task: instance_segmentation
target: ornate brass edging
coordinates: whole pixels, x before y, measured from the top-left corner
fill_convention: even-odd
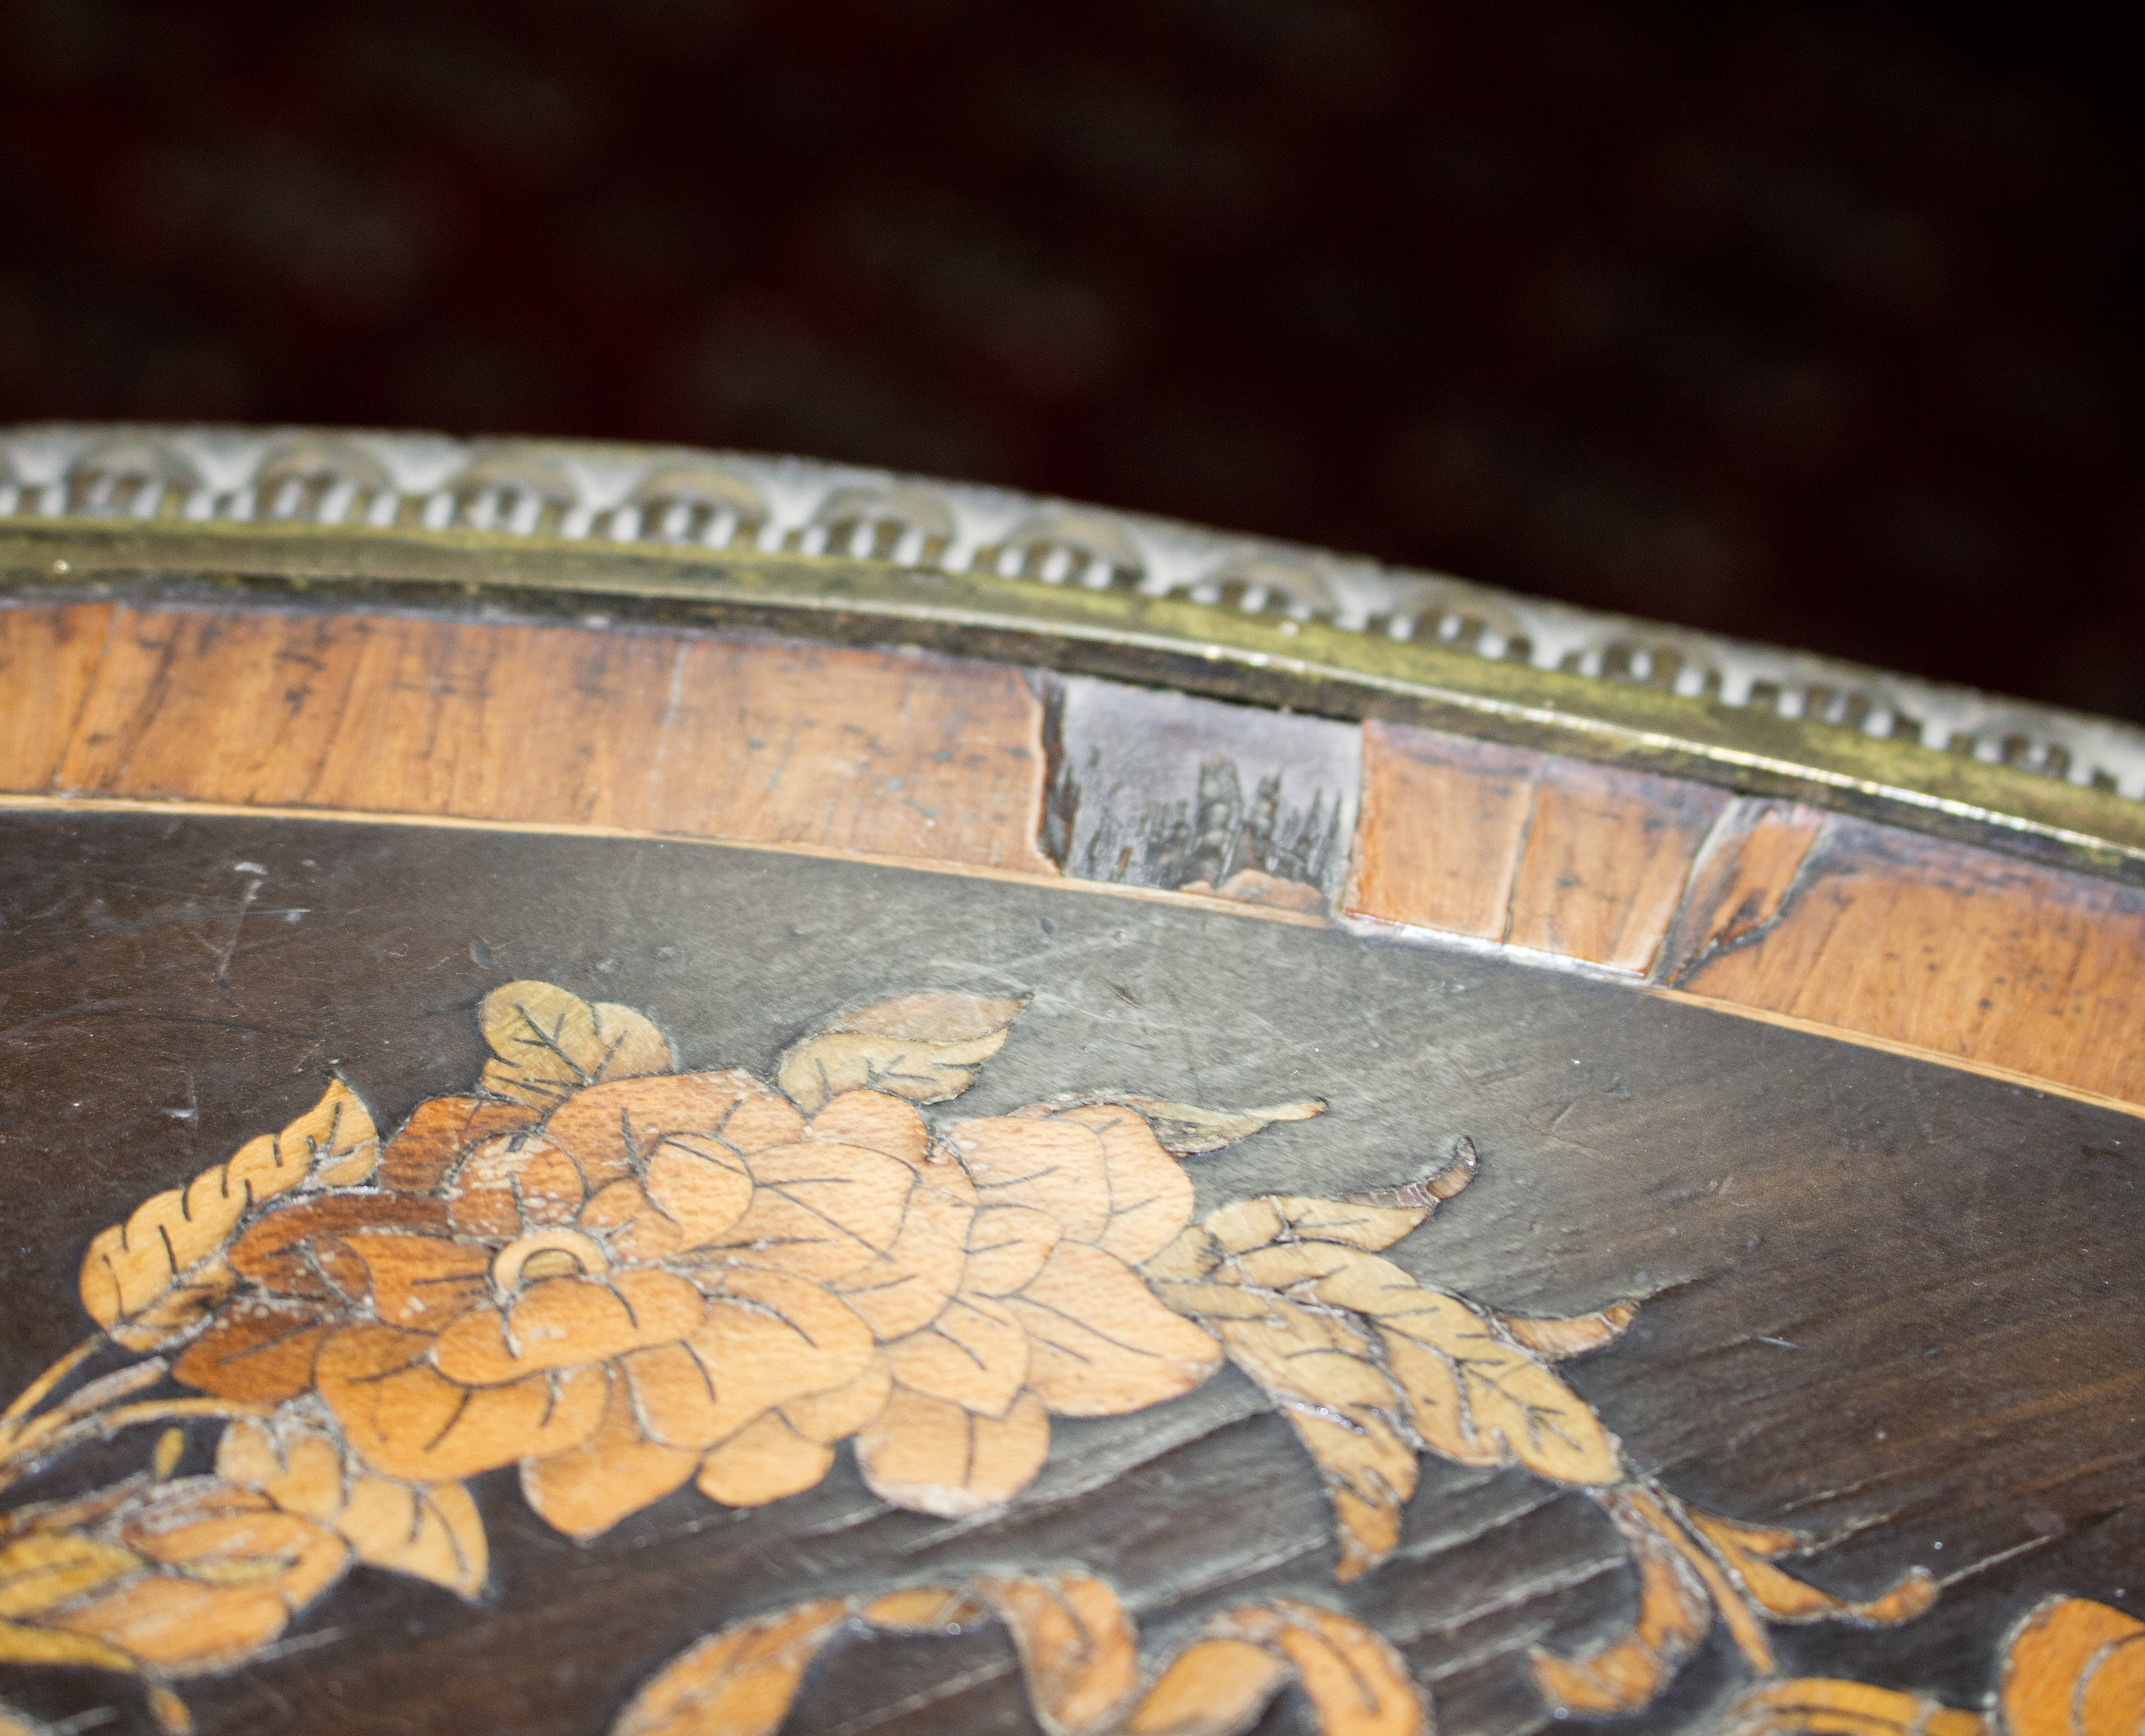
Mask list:
[[[1788,717],[1645,684],[1540,669],[1302,619],[1115,589],[1087,589],[826,555],[715,553],[679,544],[618,544],[483,530],[74,517],[0,520],[0,586],[17,594],[269,595],[670,623],[869,644],[898,643],[1159,685],[1247,703],[1340,718],[1413,722],[1819,804],[2145,883],[2145,806],[2118,793],[1809,719]]]
[[[1410,721],[1820,804],[2145,882],[2145,805],[2112,793],[1860,732],[1648,687],[1518,665],[1306,620],[1120,590],[1075,590],[834,556],[719,556],[679,545],[610,545],[471,530],[74,519],[0,521],[0,584],[17,594],[319,594],[402,607],[457,607],[748,629],[858,644],[907,644],[1131,680],[1328,717]]]

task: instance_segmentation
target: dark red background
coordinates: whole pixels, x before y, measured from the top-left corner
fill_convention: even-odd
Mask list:
[[[0,10],[0,415],[281,420],[626,437],[784,449],[1008,483],[1352,549],[1592,604],[1806,646],[2069,704],[2145,718],[2145,439],[2140,415],[2141,123],[2113,31],[2043,8],[1980,24],[1949,8],[1130,0],[1056,7],[979,0],[495,0],[495,3],[178,5],[169,0],[27,0]]]

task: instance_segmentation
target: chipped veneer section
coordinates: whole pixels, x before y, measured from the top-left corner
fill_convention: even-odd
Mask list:
[[[1042,845],[1068,878],[1216,895],[1237,902],[1321,913],[1335,907],[1347,871],[1361,771],[1361,736],[1355,726],[1082,678],[1038,677],[1047,767]]]
[[[1366,724],[1362,811],[1347,913],[1602,967],[1720,1009],[1864,1041],[2124,1106],[2145,1104],[2145,892],[1789,802],[1732,798],[1705,787],[1411,728]]]
[[[691,632],[97,603],[0,609],[0,789],[34,799],[62,797],[628,831],[812,849],[983,873],[1032,874],[1207,896],[1215,905],[1305,922],[1331,910],[1583,964],[1736,1011],[1882,1043],[2128,1104],[2144,1104],[2145,892],[1801,806],[1400,725],[1343,724],[915,653],[739,642]]]
[[[1851,1031],[2127,1103],[2145,1102],[2145,892],[1841,815],[1797,816],[1762,812],[1700,865],[1659,975],[1663,982],[1714,1002],[1777,1013],[1809,1025]]]

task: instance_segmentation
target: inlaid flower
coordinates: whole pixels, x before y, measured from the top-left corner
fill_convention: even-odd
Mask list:
[[[0,1615],[16,1642],[12,1658],[95,1666],[134,1674],[182,1678],[225,1668],[281,1635],[292,1618],[341,1577],[351,1560],[351,1549],[330,1525],[278,1510],[266,1496],[207,1476],[139,1485],[126,1485],[72,1504],[53,1504],[17,1512],[0,1537]]]
[[[1515,1465],[1596,1500],[1644,1560],[1717,1561],[1723,1575],[1644,1572],[1635,1625],[1586,1656],[1537,1655],[1530,1674],[1559,1714],[1635,1710],[1659,1692],[1720,1614],[1756,1670],[1772,1669],[1764,1624],[1838,1617],[1869,1625],[1910,1619],[1936,1594],[1921,1569],[1859,1603],[1819,1590],[1771,1564],[1806,1540],[1699,1512],[1628,1466],[1615,1435],[1552,1365],[1615,1342],[1636,1312],[1627,1302],[1568,1319],[1512,1317],[1434,1286],[1386,1254],[1468,1183],[1477,1160],[1464,1137],[1442,1166],[1364,1196],[1259,1196],[1195,1211],[1186,1159],[1325,1110],[1316,1100],[1229,1113],[1124,1092],[1096,1092],[938,1126],[918,1109],[965,1092],[1026,1003],[934,991],[844,1012],[785,1049],[769,1083],[739,1068],[680,1072],[669,1042],[644,1014],[525,981],[487,995],[480,1017],[490,1054],[475,1094],[424,1102],[384,1145],[364,1102],[339,1080],[307,1111],[97,1233],[82,1262],[81,1299],[98,1328],[0,1412],[0,1490],[87,1443],[163,1424],[151,1470],[78,1503],[18,1506],[0,1525],[0,1663],[83,1664],[140,1676],[167,1730],[188,1727],[171,1679],[254,1655],[355,1562],[479,1596],[489,1574],[481,1495],[465,1480],[514,1464],[530,1505],[558,1530],[587,1540],[690,1481],[714,1501],[749,1507],[811,1488],[849,1438],[864,1481],[890,1504],[951,1517],[1000,1505],[1033,1480],[1049,1452],[1053,1418],[1122,1415],[1187,1393],[1228,1359],[1288,1420],[1328,1489],[1341,1580],[1371,1571],[1398,1547],[1421,1455],[1481,1469]],[[983,1578],[923,1597],[816,1599],[776,1623],[943,1624],[949,1596],[1008,1614],[1029,1666],[1043,1656],[1019,1610],[1069,1633],[1060,1599],[1093,1599],[1092,1584]],[[1248,1709],[1316,1649],[1308,1629],[1277,1604],[1187,1649],[1141,1704],[1150,1719],[1225,1660]],[[620,1724],[641,1730],[672,1691],[714,1705],[709,1672],[767,1638],[756,1620],[712,1638]],[[1115,1719],[1137,1682],[1128,1637],[1088,1687],[1041,1670]],[[196,1425],[218,1424],[214,1477],[173,1480]],[[89,1372],[115,1346],[144,1360]],[[755,1666],[754,1717],[774,1704]],[[155,1395],[167,1372],[193,1394]]]
[[[914,1103],[964,1087],[982,1038],[950,1020],[980,1021],[953,997],[908,997],[878,1024],[927,1025],[923,1037],[847,1028],[818,1034],[785,1057],[784,1074],[813,1110],[743,1071],[505,1080],[517,1095],[432,1100],[387,1143],[371,1185],[304,1194],[259,1216],[225,1256],[241,1284],[177,1365],[182,1380],[220,1396],[277,1404],[315,1389],[362,1462],[382,1475],[424,1487],[518,1462],[531,1506],[562,1531],[590,1536],[691,1480],[717,1501],[755,1505],[816,1484],[841,1440],[854,1435],[866,1480],[888,1500],[933,1513],[967,1513],[1009,1498],[1033,1477],[1048,1450],[1048,1415],[1116,1415],[1184,1392],[1218,1365],[1220,1345],[1157,1301],[1132,1266],[1169,1242],[1190,1217],[1192,1186],[1136,1110],[1103,1102],[958,1123],[937,1141]],[[590,1043],[605,1042],[601,1009],[587,1009]]]
[[[1222,1348],[1208,1333],[1161,1304],[1132,1266],[1168,1244],[1190,1219],[1193,1188],[1138,1112],[1121,1103],[1096,1103],[953,1123],[944,1142],[975,1207],[952,1265],[959,1282],[942,1307],[883,1346],[893,1388],[883,1411],[858,1438],[858,1459],[868,1485],[896,1504],[948,1516],[970,1513],[1008,1500],[1034,1477],[1049,1449],[1049,1415],[1091,1416],[1127,1413],[1190,1390],[1218,1367]]]
[[[231,1266],[249,1281],[180,1361],[180,1379],[227,1396],[275,1401],[316,1386],[359,1455],[381,1474],[418,1484],[451,1481],[519,1460],[530,1504],[560,1530],[591,1535],[699,1473],[712,1493],[769,1497],[818,1480],[829,1448],[781,1421],[785,1404],[820,1398],[807,1420],[834,1440],[869,1416],[875,1334],[844,1291],[894,1286],[916,1228],[947,1213],[926,1170],[924,1124],[912,1105],[878,1092],[845,1092],[809,1119],[787,1097],[740,1072],[630,1077],[585,1087],[542,1117],[525,1106],[448,1098],[424,1105],[383,1154],[381,1186],[318,1195],[264,1215],[230,1249]]]

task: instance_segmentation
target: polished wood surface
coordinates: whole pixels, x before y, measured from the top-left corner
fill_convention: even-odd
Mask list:
[[[1348,909],[1354,914],[1477,938],[1642,975],[1650,971],[1700,848],[1729,798],[1708,786],[1376,721],[1365,726],[1365,820]]]
[[[179,609],[91,604],[52,609],[0,609],[0,783],[12,790],[611,827],[692,837],[734,837],[1031,871],[1049,870],[1035,843],[1041,783],[1039,709],[1017,672],[921,656],[836,648],[750,646],[700,635],[312,612]]]
[[[1894,1038],[1927,1051],[1988,1063],[2135,1104],[2145,1097],[2145,893],[1837,815],[1813,828],[1800,824],[1742,834],[1724,850],[1719,894],[1686,906],[1692,949],[1664,960],[1663,978],[1710,997]]]

